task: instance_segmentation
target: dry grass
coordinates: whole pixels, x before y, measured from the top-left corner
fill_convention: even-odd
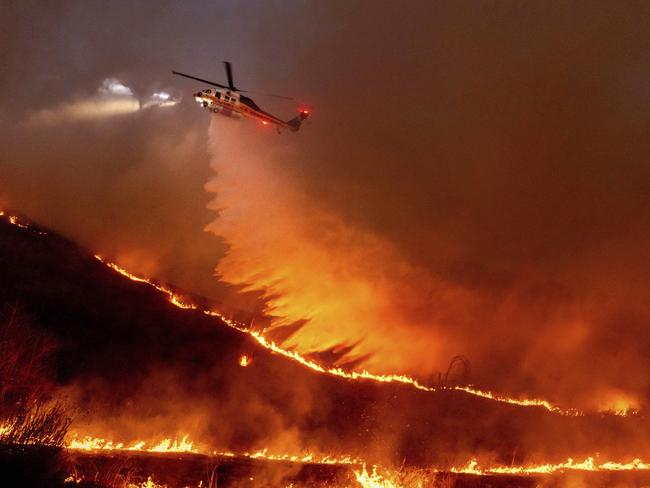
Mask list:
[[[45,487],[50,488],[62,486],[67,466],[61,454],[61,450],[71,420],[62,406],[49,400],[50,387],[48,359],[53,348],[52,343],[43,335],[31,327],[26,316],[19,313],[16,307],[0,307],[0,470],[3,474],[3,478],[15,480],[15,486]]]
[[[65,437],[71,421],[62,406],[58,404],[47,404],[43,402],[35,402],[30,408],[22,409],[4,421],[0,433],[0,444],[37,445],[60,447],[64,444]]]

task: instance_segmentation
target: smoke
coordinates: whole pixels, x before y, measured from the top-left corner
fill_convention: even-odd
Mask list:
[[[624,374],[625,367],[646,365],[643,355],[630,349],[626,338],[616,345],[605,340],[613,320],[621,319],[610,304],[597,305],[598,288],[579,289],[568,281],[525,264],[499,278],[495,271],[477,270],[467,258],[444,259],[445,266],[437,269],[412,259],[395,240],[345,216],[341,209],[329,205],[305,186],[301,167],[309,165],[309,156],[293,145],[293,133],[277,137],[247,123],[213,117],[209,134],[215,176],[206,188],[217,195],[209,206],[218,216],[207,230],[224,238],[229,250],[217,267],[218,277],[264,297],[267,314],[273,316],[266,334],[323,362],[383,373],[409,373],[434,382],[438,372],[444,372],[452,356],[466,354],[474,369],[469,380],[481,386],[522,395],[540,395],[574,406],[605,411],[641,407],[645,383],[642,376]],[[590,372],[590,356],[599,353],[615,361],[611,371]],[[622,363],[613,359],[628,354]],[[404,236],[401,242],[410,242],[410,236]],[[584,377],[595,378],[585,385]],[[459,252],[463,243],[456,243]]]
[[[219,216],[207,229],[225,239],[230,251],[218,264],[217,273],[222,280],[242,285],[244,289],[261,291],[267,305],[266,312],[275,317],[268,333],[304,353],[326,352],[320,359],[338,364],[359,360],[367,367],[379,372],[393,372],[402,369],[425,375],[448,364],[450,351],[454,351],[453,335],[439,329],[471,299],[463,290],[436,279],[424,269],[409,263],[389,240],[369,230],[355,226],[308,195],[284,162],[296,157],[287,134],[277,138],[247,124],[213,117],[210,129],[210,147],[213,153],[212,166],[217,175],[206,187],[217,196],[209,205]]]
[[[71,102],[64,103],[51,108],[45,108],[28,114],[26,122],[27,126],[51,126],[56,124],[87,121],[129,114],[155,107],[170,107],[179,103],[181,98],[176,98],[164,91],[155,92],[143,100],[137,98],[130,88],[117,79],[113,78],[107,78],[102,83],[94,96],[77,99]]]

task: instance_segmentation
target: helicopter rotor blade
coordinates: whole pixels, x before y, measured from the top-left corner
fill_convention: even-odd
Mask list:
[[[224,64],[226,72],[228,83],[228,87],[232,90],[237,90],[234,85],[233,82],[232,72],[231,63],[227,61],[224,61]]]
[[[293,98],[287,96],[267,93],[263,93],[254,91],[246,90],[240,90],[234,87],[232,83],[232,77],[231,62],[223,62],[226,67],[226,72],[228,80],[230,86],[226,86],[215,82],[190,75],[176,71],[172,71],[173,74],[191,79],[221,88],[241,93],[248,93],[256,95],[271,97],[289,100],[293,100]]]
[[[175,71],[172,71],[173,74],[181,76],[198,81],[214,86],[226,89],[230,88],[228,87],[211,81],[196,77],[190,75]]]
[[[274,94],[255,92],[257,91],[243,90],[236,90],[237,92],[244,93],[249,93],[255,95],[284,99],[289,100],[295,100],[293,99],[295,98],[286,96]]]

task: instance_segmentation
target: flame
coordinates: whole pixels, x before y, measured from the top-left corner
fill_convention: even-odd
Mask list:
[[[339,456],[331,455],[318,456],[312,453],[294,454],[271,454],[266,448],[250,453],[244,453],[239,456],[253,459],[261,459],[275,461],[284,461],[305,463],[312,464],[343,465],[358,465],[363,464],[361,460],[349,455],[343,455]],[[217,455],[224,455],[222,452]],[[234,453],[228,453],[234,456]]]
[[[220,451],[214,450],[210,452],[200,449],[190,440],[188,435],[184,435],[180,440],[167,438],[154,445],[147,446],[146,442],[141,440],[125,443],[88,436],[78,438],[74,436],[66,445],[66,449],[89,451],[133,451],[159,453],[191,453],[217,456],[222,457],[240,457],[252,459],[260,459],[272,461],[278,461],[334,465],[359,465],[364,464],[361,460],[350,455],[318,455],[309,452],[297,454],[281,453],[272,453],[266,448],[251,452],[237,453],[230,451]]]
[[[565,462],[557,464],[548,464],[504,467],[498,466],[485,468],[481,467],[476,459],[472,459],[462,466],[443,469],[433,467],[426,470],[401,468],[397,470],[393,470],[374,465],[370,472],[364,463],[361,470],[354,470],[356,481],[364,488],[420,488],[424,486],[436,486],[436,475],[443,473],[451,473],[477,476],[500,475],[516,475],[520,476],[547,475],[562,473],[569,470],[574,471],[596,472],[611,471],[638,471],[650,469],[650,464],[645,463],[639,459],[635,459],[627,463],[622,463],[609,461],[600,463],[596,462],[593,457],[588,457],[582,462],[576,462],[570,458]]]
[[[610,461],[599,463],[595,461],[594,457],[589,457],[581,462],[577,462],[570,458],[565,462],[557,464],[547,464],[520,466],[513,466],[507,467],[501,466],[482,468],[479,464],[476,459],[470,460],[465,466],[457,468],[453,466],[450,471],[455,473],[472,474],[478,475],[491,474],[530,475],[537,474],[550,474],[567,470],[586,471],[627,471],[646,470],[650,469],[650,464],[644,462],[638,458],[626,463]]]
[[[517,466],[494,466],[482,467],[476,459],[471,459],[464,465],[442,469],[434,466],[427,471],[434,473],[449,472],[453,473],[479,475],[501,474],[522,475],[549,474],[568,470],[583,471],[633,471],[650,470],[650,464],[636,458],[626,463],[614,461],[597,462],[594,457],[587,457],[583,462],[577,462],[570,458],[564,462],[556,464],[532,464]],[[361,471],[354,471],[358,481],[364,486],[382,486],[391,487],[397,485],[389,484],[371,484],[385,482],[389,477],[394,479],[394,472],[383,468],[385,475],[378,475],[379,466],[373,466],[372,472],[368,472],[366,465],[361,459],[348,455],[325,455],[319,456],[309,452],[300,454],[274,454],[266,448],[252,452],[238,453],[230,451],[211,451],[212,456],[236,457],[317,464],[342,465],[353,465],[362,466]],[[200,454],[208,453],[199,449],[189,439],[189,435],[184,435],[180,440],[167,438],[147,448],[145,441],[134,441],[128,444],[87,436],[78,439],[75,435],[66,445],[68,449],[89,451],[102,450],[117,450],[168,453],[182,452]]]
[[[542,407],[549,411],[569,416],[580,416],[584,415],[584,412],[574,409],[563,409],[546,400],[540,399],[521,399],[504,396],[493,392],[476,389],[469,386],[456,386],[451,388],[452,390],[463,391],[473,395],[488,399],[510,404],[529,407]]]
[[[365,465],[364,465],[361,471],[354,471],[356,480],[363,488],[398,488],[398,485],[387,479],[377,473],[377,466],[373,466],[371,474],[368,472]]]
[[[250,363],[250,358],[246,355],[242,355],[240,358],[239,362],[240,366],[245,367],[247,367]]]
[[[71,439],[66,446],[68,449],[92,451],[97,450],[106,450],[110,451],[115,450],[154,452],[162,453],[171,452],[184,452],[199,453],[199,449],[195,448],[194,443],[188,440],[189,435],[184,435],[181,440],[168,438],[162,440],[157,444],[147,448],[145,441],[137,441],[127,444],[112,441],[101,438],[94,438],[86,435],[79,440],[76,436]]]
[[[22,229],[28,229],[34,232],[39,235],[47,235],[46,233],[33,228],[27,223],[20,220],[17,216],[8,214],[4,211],[0,210],[0,217],[5,217],[9,223]]]
[[[188,437],[186,434],[179,443],[176,438],[172,441],[170,438],[162,440],[159,444],[155,446],[150,449],[151,452],[198,452],[194,447],[193,442],[188,441]]]
[[[619,390],[610,389],[605,391],[600,391],[596,393],[595,406],[599,412],[606,413],[617,416],[625,416],[639,413],[641,402],[635,396]]]
[[[148,476],[147,480],[140,483],[129,483],[124,485],[125,488],[167,488],[167,485],[159,484],[153,480],[153,476]],[[84,481],[84,477],[80,476],[75,473],[71,473],[68,477],[64,479],[64,484],[79,484]],[[199,488],[203,485],[202,484],[198,484]]]
[[[143,482],[139,484],[134,484],[130,483],[127,488],[167,488],[167,485],[163,485],[159,484],[154,481],[152,476],[149,476],[146,482]]]
[[[221,452],[213,451],[212,456],[231,457],[241,457],[251,459],[304,463],[359,466],[361,469],[352,469],[356,481],[362,488],[420,488],[433,485],[440,473],[451,473],[478,476],[501,475],[513,475],[524,476],[562,473],[568,470],[591,472],[614,471],[641,471],[650,469],[650,465],[638,459],[623,463],[609,461],[598,463],[590,456],[582,462],[576,462],[570,458],[565,463],[505,467],[497,466],[486,468],[481,467],[476,459],[472,459],[462,466],[443,469],[434,467],[427,469],[410,468],[389,469],[374,464],[370,471],[366,464],[357,459],[347,456],[334,457],[330,456],[318,457],[308,453],[299,455],[279,454],[269,454],[267,448],[250,453],[239,454],[229,451]],[[82,443],[83,447],[72,447],[72,442],[67,448],[88,450],[103,449],[121,449],[129,449],[115,447],[123,444],[86,437]],[[154,448],[146,449],[130,449],[149,452],[189,452],[176,450],[159,451]],[[83,477],[71,476],[65,481],[79,483]],[[136,487],[160,486],[150,484],[153,477],[149,477],[148,481]],[[160,443],[169,447],[167,440]],[[180,444],[188,440],[184,437]]]
[[[12,224],[17,226],[21,228],[27,229],[29,226],[26,224],[19,222],[16,216],[11,215],[11,216],[8,217],[9,222]]]

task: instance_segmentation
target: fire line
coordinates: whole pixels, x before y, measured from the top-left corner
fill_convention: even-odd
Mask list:
[[[364,487],[379,487],[396,488],[402,485],[392,480],[398,476],[395,470],[374,464],[370,472],[367,467],[367,462],[349,455],[316,455],[312,453],[292,454],[271,454],[267,448],[251,452],[237,453],[230,451],[214,451],[208,452],[198,449],[186,434],[180,440],[167,438],[148,448],[145,441],[134,441],[128,444],[87,436],[79,439],[75,437],[66,445],[66,449],[84,451],[131,451],[155,453],[181,453],[210,455],[216,457],[241,458],[270,461],[333,465],[357,467],[353,472],[358,483]],[[589,457],[579,463],[570,458],[560,463],[534,464],[505,466],[499,465],[482,467],[476,459],[471,459],[464,465],[441,468],[436,466],[417,470],[419,481],[423,482],[437,473],[450,473],[480,476],[507,475],[532,476],[539,475],[548,475],[570,471],[595,472],[628,471],[650,471],[650,464],[637,458],[627,463],[609,461],[597,462],[594,457]]]
[[[318,464],[343,465],[355,465],[363,468],[357,473],[357,478],[370,479],[383,477],[378,470],[389,473],[389,469],[374,465],[372,473],[367,472],[365,461],[349,455],[316,455],[312,453],[292,454],[272,454],[266,448],[251,452],[237,453],[230,451],[215,451],[207,452],[196,447],[187,434],[180,439],[167,438],[149,447],[145,441],[135,441],[126,444],[119,442],[86,436],[80,439],[74,437],[66,444],[66,449],[88,451],[133,451],[159,453],[188,453],[227,457],[245,457],[243,458]],[[637,458],[625,463],[611,461],[599,462],[593,457],[587,457],[583,462],[577,462],[570,458],[561,463],[536,464],[505,466],[498,465],[482,467],[476,459],[471,459],[464,465],[445,468],[432,467],[425,469],[430,473],[448,472],[461,474],[486,475],[543,475],[570,470],[581,471],[617,471],[650,470],[650,464]]]

